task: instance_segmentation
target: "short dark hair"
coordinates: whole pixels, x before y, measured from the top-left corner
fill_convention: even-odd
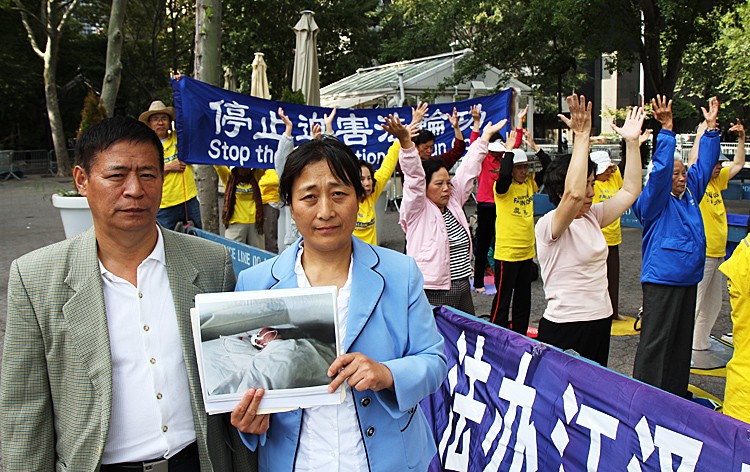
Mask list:
[[[361,167],[365,167],[369,170],[372,181],[372,186],[374,190],[376,183],[374,166],[370,163],[366,161],[360,161],[360,178],[361,176]]]
[[[565,182],[567,173],[571,159],[571,154],[564,154],[556,157],[547,167],[544,172],[544,182],[545,190],[549,197],[551,203],[556,207],[559,205],[561,198],[565,191]],[[587,177],[596,170],[596,165],[589,157],[587,168]]]
[[[127,141],[133,143],[151,144],[158,153],[159,168],[163,174],[164,160],[163,161],[164,151],[161,141],[154,131],[144,123],[129,117],[116,116],[105,120],[93,126],[83,133],[76,143],[75,152],[76,164],[82,167],[88,175],[98,155],[120,141]]]
[[[435,135],[430,130],[420,129],[417,134],[417,135],[412,138],[412,142],[417,146],[435,140]]]
[[[449,170],[445,162],[439,159],[422,159],[422,164],[425,174],[425,183],[427,187],[430,184],[433,174],[442,168],[449,172]]]
[[[350,148],[336,139],[323,137],[323,139],[314,139],[299,146],[288,156],[279,183],[279,193],[281,202],[285,205],[289,205],[292,201],[292,191],[294,182],[309,164],[325,160],[332,173],[345,184],[353,187],[358,200],[364,196],[365,192],[361,183],[360,162]]]

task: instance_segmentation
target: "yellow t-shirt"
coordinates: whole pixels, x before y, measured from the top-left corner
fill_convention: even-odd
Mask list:
[[[159,208],[165,208],[174,206],[185,202],[197,196],[197,189],[193,173],[192,166],[188,164],[183,172],[165,172],[164,178],[161,203]],[[173,132],[162,142],[164,150],[164,163],[165,165],[178,159],[177,152],[177,142],[176,133]]]
[[[258,181],[263,204],[279,201],[279,177],[274,169],[266,169]]]
[[[729,167],[723,167],[717,177],[710,180],[706,189],[706,192],[700,204],[700,209],[703,219],[707,245],[705,254],[709,257],[724,257],[726,254],[726,247],[728,232],[727,217],[721,191],[727,189],[729,178]]]
[[[248,183],[239,183],[236,189],[236,199],[233,213],[228,223],[231,225],[236,223],[243,224],[255,224],[256,220],[256,208],[252,186]],[[225,188],[230,174],[230,168],[222,166],[214,166],[215,169]],[[256,179],[260,175],[256,169]],[[262,172],[262,169],[257,169]]]
[[[496,238],[494,254],[494,259],[511,262],[521,261],[533,258],[535,254],[534,210],[532,196],[539,189],[534,178],[534,174],[529,174],[526,180],[520,184],[513,181],[505,194],[498,194],[493,187],[494,198],[496,207]]]
[[[390,147],[380,167],[374,174],[374,178],[376,182],[371,195],[365,197],[365,199],[359,203],[356,226],[353,234],[361,240],[369,244],[377,245],[376,220],[375,204],[385,187],[397,164],[400,147],[400,143],[396,140]]]
[[[617,168],[607,181],[594,180],[594,191],[593,204],[599,203],[610,199],[622,188],[623,180],[619,168]],[[622,239],[620,218],[617,218],[614,222],[601,229],[608,246],[615,246],[622,243]]]
[[[746,237],[737,247],[731,257],[720,266],[719,270],[728,277],[728,285],[732,311],[734,354],[727,366],[727,370],[723,412],[728,415],[745,422],[750,422],[750,237]]]

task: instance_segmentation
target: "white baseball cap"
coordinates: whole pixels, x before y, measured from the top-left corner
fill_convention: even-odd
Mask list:
[[[513,158],[513,162],[514,166],[517,165],[528,164],[538,162],[535,158],[534,160],[530,160],[527,155],[526,152],[520,149],[514,149],[512,152],[514,157]]]
[[[605,151],[595,151],[590,154],[590,158],[596,165],[596,175],[599,175],[605,172],[612,164],[609,154]]]

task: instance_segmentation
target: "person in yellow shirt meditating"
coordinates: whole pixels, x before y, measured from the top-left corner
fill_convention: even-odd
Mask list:
[[[200,205],[197,198],[197,189],[191,165],[183,163],[178,157],[176,132],[172,131],[172,122],[175,118],[174,108],[166,106],[162,101],[157,100],[152,102],[148,110],[139,115],[139,120],[149,126],[157,135],[161,141],[164,149],[164,177],[161,202],[157,217],[157,221],[164,227],[171,230],[180,222],[186,224],[190,221],[196,228],[202,228]]]
[[[725,288],[725,281],[718,269],[725,257],[728,229],[726,212],[721,192],[727,188],[729,180],[738,174],[745,164],[745,130],[739,118],[729,131],[738,133],[738,146],[734,159],[728,167],[722,167],[723,162],[728,160],[722,155],[715,167],[704,196],[699,205],[706,235],[706,255],[703,279],[698,283],[697,290],[695,322],[692,350],[708,350],[710,346],[709,338],[713,327],[722,307],[722,295]],[[704,122],[699,128],[689,161],[690,166],[698,160],[698,145],[705,128]]]
[[[223,166],[213,166],[225,187],[224,205],[222,215],[222,221],[225,226],[225,237],[246,244],[259,248],[264,250],[262,197],[258,181],[263,175],[265,170],[235,167],[231,169]]]
[[[356,226],[353,234],[361,240],[372,245],[377,245],[376,220],[375,204],[382,193],[390,177],[393,173],[398,162],[398,158],[400,147],[398,140],[395,140],[389,149],[379,169],[375,171],[373,165],[365,161],[360,161],[361,182],[365,190],[365,195],[361,198],[358,209]]]

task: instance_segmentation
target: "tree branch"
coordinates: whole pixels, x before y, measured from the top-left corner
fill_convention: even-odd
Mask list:
[[[27,33],[27,37],[33,50],[40,58],[44,59],[44,52],[40,49],[34,36],[34,33],[29,21],[29,15],[33,17],[38,21],[38,19],[34,15],[29,13],[23,6],[19,0],[15,0],[15,4],[17,5],[21,15],[22,23]]]

